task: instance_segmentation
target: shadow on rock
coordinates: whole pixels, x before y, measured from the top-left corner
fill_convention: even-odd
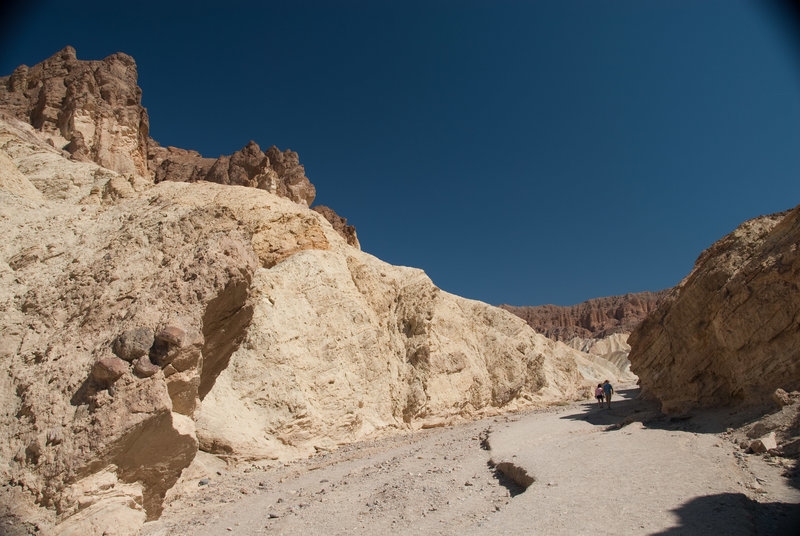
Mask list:
[[[781,503],[759,503],[739,493],[725,493],[696,498],[673,510],[679,519],[679,525],[656,534],[664,536],[718,534],[735,535],[774,534],[796,534],[796,530],[800,525],[800,505]]]

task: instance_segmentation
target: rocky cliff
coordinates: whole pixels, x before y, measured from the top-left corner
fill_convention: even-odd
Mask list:
[[[0,78],[0,108],[32,126],[43,134],[50,144],[67,152],[74,160],[91,162],[124,175],[135,175],[159,182],[165,180],[194,182],[199,180],[260,188],[309,206],[315,197],[315,189],[308,179],[296,153],[290,150],[282,151],[273,146],[264,152],[253,141],[232,155],[206,159],[196,152],[172,147],[162,147],[149,136],[149,117],[141,102],[142,91],[137,82],[137,67],[132,57],[119,52],[99,61],[77,60],[75,48],[67,47],[34,67],[20,66],[9,76]]]
[[[138,134],[119,147],[107,147],[111,169],[61,150],[61,120],[70,114],[43,96],[53,128],[28,125],[21,96],[0,119],[0,328],[0,472],[9,486],[2,488],[2,505],[60,534],[135,534],[145,519],[159,516],[165,495],[200,449],[232,461],[246,459],[286,460],[361,439],[583,396],[584,384],[608,373],[604,365],[569,347],[536,334],[522,320],[498,308],[444,293],[420,270],[389,265],[351,246],[322,215],[272,189],[237,185],[263,155],[255,143],[217,170],[228,183],[192,182],[195,155],[187,156],[186,181],[161,180],[140,171]],[[27,89],[54,85],[31,67],[23,83],[3,81],[19,98]],[[266,156],[278,175],[297,171],[296,156],[267,151]],[[111,116],[118,119],[118,106],[138,106],[137,99],[112,99]],[[53,61],[74,65],[74,51],[66,50]],[[89,155],[95,155],[96,137],[83,136]],[[128,64],[122,55],[103,62]]]
[[[147,150],[149,134],[149,118],[141,103],[141,90],[137,84],[137,71],[134,59],[123,53],[114,54],[101,61],[81,61],[77,59],[75,49],[67,46],[55,55],[32,67],[21,65],[9,76],[0,78],[0,106],[5,111],[30,124],[45,135],[45,139],[56,148],[64,149],[77,160],[94,162],[105,168],[124,174],[148,176]]]
[[[756,403],[764,400],[779,387],[791,392],[800,388],[800,213],[800,206],[789,212],[760,217],[746,222],[702,253],[691,272],[664,301],[630,336],[632,369],[639,377],[644,392],[660,401],[665,412],[680,412],[698,406],[717,406],[738,403]]]
[[[550,338],[562,341],[568,341],[576,337],[586,339],[601,339],[616,333],[630,333],[664,298],[670,291],[664,290],[657,292],[644,292],[592,299],[573,306],[544,305],[540,306],[520,306],[500,305],[500,307],[524,319],[532,328]]]

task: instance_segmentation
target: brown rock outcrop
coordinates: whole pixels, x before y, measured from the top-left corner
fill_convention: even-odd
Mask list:
[[[0,107],[44,133],[55,147],[66,149],[75,159],[93,162],[120,173],[147,176],[147,151],[149,128],[149,119],[146,111],[141,105],[141,90],[137,84],[137,71],[135,61],[127,54],[117,53],[98,61],[82,61],[77,59],[75,49],[69,46],[33,67],[20,65],[10,76],[0,77]]]
[[[315,189],[305,175],[304,167],[300,164],[298,154],[290,150],[281,151],[273,145],[265,152],[252,140],[242,149],[228,156],[221,156],[217,159],[205,158],[195,151],[189,151],[172,147],[160,147],[151,140],[149,156],[155,182],[168,181],[191,182],[203,180],[220,184],[246,186],[262,189],[308,206],[312,203],[316,194]]]
[[[600,339],[616,333],[630,333],[668,294],[668,289],[657,292],[644,292],[592,299],[573,306],[544,305],[540,306],[520,306],[500,305],[500,307],[524,319],[532,328],[550,338],[562,341],[568,341],[576,337]]]
[[[76,160],[95,163],[124,175],[135,175],[159,182],[165,180],[192,182],[200,180],[260,188],[309,206],[315,197],[315,189],[306,176],[297,153],[290,150],[281,151],[273,146],[264,153],[254,141],[232,155],[206,159],[195,151],[161,146],[149,136],[149,117],[141,102],[142,91],[137,82],[137,69],[134,59],[121,52],[97,61],[77,60],[75,48],[68,46],[51,57],[32,67],[20,65],[10,76],[0,77],[0,108],[44,133],[53,147],[65,150]]]
[[[664,301],[630,336],[632,370],[639,376],[644,393],[661,401],[663,411],[680,412],[696,407],[728,405],[734,403],[755,403],[766,401],[778,387],[790,392],[800,389],[800,206],[789,212],[764,216],[746,222],[702,253],[691,272]]]
[[[344,237],[348,244],[360,249],[360,244],[357,237],[356,228],[352,225],[348,225],[346,218],[340,216],[332,209],[323,205],[318,205],[311,208],[325,217],[325,218],[342,237]]]

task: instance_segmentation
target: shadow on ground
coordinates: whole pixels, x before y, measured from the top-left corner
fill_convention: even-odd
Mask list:
[[[561,419],[581,420],[603,428],[603,432],[613,432],[635,422],[641,423],[648,428],[689,432],[719,434],[731,428],[739,428],[762,418],[768,410],[763,406],[731,408],[704,409],[677,416],[671,416],[661,413],[657,402],[646,400],[640,397],[639,387],[628,389],[620,389],[612,400],[611,408],[599,407],[596,402],[583,404],[581,412],[563,415]],[[788,484],[796,489],[800,489],[800,463],[783,473]],[[800,417],[794,426],[800,429]],[[790,534],[800,533],[797,531]]]
[[[603,426],[606,431],[614,431],[634,422],[640,422],[650,428],[673,430],[680,430],[697,433],[721,433],[730,428],[738,428],[763,416],[766,410],[762,407],[698,410],[687,414],[670,416],[661,413],[657,402],[641,399],[639,388],[617,390],[612,400],[611,408],[599,407],[596,402],[583,404],[583,412],[563,416],[562,419],[582,420],[596,426]]]
[[[679,525],[656,534],[662,536],[723,534],[728,535],[762,535],[797,534],[797,529],[800,525],[800,505],[780,503],[761,503],[752,500],[740,493],[724,493],[696,498],[673,510],[679,519]]]

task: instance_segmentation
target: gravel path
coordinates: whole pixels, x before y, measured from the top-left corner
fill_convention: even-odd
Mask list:
[[[249,467],[208,469],[206,485],[193,478],[182,495],[168,506],[160,520],[145,525],[144,536],[243,534],[548,534],[792,534],[788,527],[800,527],[800,492],[781,477],[786,461],[743,454],[727,437],[719,415],[708,414],[679,420],[658,417],[650,406],[635,399],[636,389],[621,390],[611,409],[600,409],[588,402],[499,417],[460,425],[358,444],[275,468]],[[535,479],[526,489],[496,469],[500,468],[510,475],[527,474]]]

